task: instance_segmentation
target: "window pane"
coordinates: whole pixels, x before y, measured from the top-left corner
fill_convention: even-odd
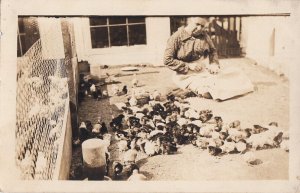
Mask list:
[[[126,17],[109,17],[109,24],[126,24]]]
[[[93,27],[95,28],[90,28],[91,32],[92,48],[102,48],[109,47],[108,38],[108,34],[107,27]]]
[[[126,26],[112,26],[114,27],[110,27],[110,32],[111,46],[122,46],[127,45],[127,33]]]
[[[90,17],[90,26],[101,25],[106,25],[107,23],[107,18],[105,17]]]
[[[133,45],[146,44],[146,29],[145,25],[132,25],[130,26],[129,27],[129,45]]]
[[[187,21],[187,17],[179,16],[172,16],[174,17],[170,17],[170,21],[171,25],[170,24],[171,34],[172,34],[178,30],[178,28],[182,27],[182,26],[186,25]]]
[[[132,17],[128,17],[128,23],[145,23],[145,17],[135,16],[130,16]]]

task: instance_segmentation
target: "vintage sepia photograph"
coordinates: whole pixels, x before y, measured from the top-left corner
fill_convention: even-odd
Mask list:
[[[294,18],[292,5],[300,6],[298,1],[286,1],[287,9],[262,12],[229,12],[198,11],[163,12],[151,14],[147,12],[94,12],[85,14],[81,12],[43,14],[37,13],[20,12],[11,20],[15,30],[13,44],[15,61],[11,72],[6,71],[2,53],[5,48],[1,43],[1,89],[12,88],[14,94],[2,98],[12,98],[13,117],[9,122],[14,144],[11,148],[13,152],[10,164],[13,168],[11,175],[14,180],[25,182],[57,181],[83,183],[107,181],[115,182],[138,183],[142,181],[155,182],[209,182],[278,181],[289,182],[292,178],[299,185],[300,176],[294,177],[298,172],[292,169],[299,159],[294,157],[296,153],[292,146],[298,142],[295,130],[299,130],[299,126],[295,124],[295,107],[299,106],[295,100],[294,79],[297,47],[295,43],[298,39],[292,29]],[[5,74],[12,76],[14,87],[6,86]],[[275,7],[280,5],[281,1],[266,1]],[[0,111],[10,107],[3,99]],[[87,2],[77,1],[76,6],[84,6]],[[299,186],[293,186],[293,192],[299,191]],[[6,115],[1,113],[1,118],[6,119]],[[1,24],[5,21],[1,15]],[[11,140],[7,138],[3,142]]]

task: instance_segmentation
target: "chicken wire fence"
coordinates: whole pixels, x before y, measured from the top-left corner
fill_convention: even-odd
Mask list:
[[[16,165],[20,172],[20,178],[24,180],[36,179],[43,180],[53,179],[55,170],[57,166],[57,160],[63,132],[65,123],[64,116],[67,110],[66,105],[68,101],[68,96],[67,75],[65,65],[71,61],[64,59],[51,59],[43,57],[46,51],[42,49],[41,39],[39,39],[24,55],[18,62],[17,71],[17,87],[16,110],[16,130],[15,134],[16,140]]]

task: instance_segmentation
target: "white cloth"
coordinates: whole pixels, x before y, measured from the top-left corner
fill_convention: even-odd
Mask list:
[[[199,94],[203,94],[204,93],[209,92],[213,99],[218,99],[223,100],[231,98],[236,96],[241,95],[254,91],[254,87],[249,78],[245,74],[244,72],[236,68],[229,67],[227,68],[221,69],[219,73],[215,75],[211,74],[205,70],[201,72],[195,73],[190,73],[186,75],[179,74],[175,72],[172,77],[173,81],[179,88],[183,89],[187,88]]]

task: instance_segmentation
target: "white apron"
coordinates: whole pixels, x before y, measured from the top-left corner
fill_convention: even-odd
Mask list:
[[[230,67],[226,68],[222,68],[218,74],[214,75],[205,70],[201,72],[195,73],[190,73],[186,75],[179,74],[175,71],[172,78],[174,83],[181,89],[189,89],[199,94],[203,94],[209,92],[213,99],[217,99],[224,100],[240,95],[246,94],[246,93],[254,91],[254,87],[250,80],[243,71],[237,68]]]

